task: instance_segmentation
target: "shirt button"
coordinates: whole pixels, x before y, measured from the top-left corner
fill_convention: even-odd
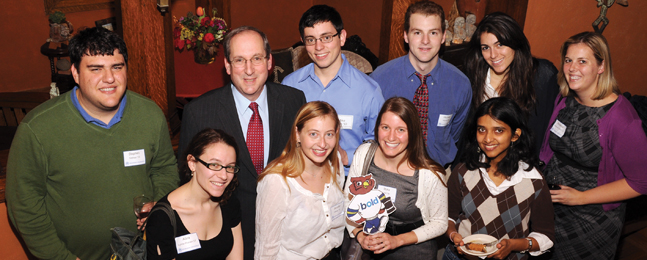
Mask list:
[[[327,201],[323,200],[324,203]]]
[[[431,84],[432,85],[434,85],[433,81]]]
[[[330,215],[326,214],[326,218],[327,217]]]

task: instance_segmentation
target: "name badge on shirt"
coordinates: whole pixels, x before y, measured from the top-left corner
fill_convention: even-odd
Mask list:
[[[175,238],[177,253],[180,254],[201,248],[201,247],[197,233],[193,233],[181,236]]]
[[[332,221],[333,221],[342,216],[343,216],[343,209],[344,201],[340,201],[340,202],[336,204],[332,207],[331,208]]]
[[[143,149],[138,149],[140,150],[125,151],[123,152],[124,158],[124,166],[127,167],[140,165],[144,165],[146,159],[145,154],[145,150]]]
[[[440,127],[444,127],[448,125],[452,117],[452,114],[448,115],[440,114],[438,119],[438,123],[437,126]]]
[[[385,196],[390,198],[393,203],[395,203],[396,202],[397,188],[387,186],[383,185],[378,185],[377,189],[381,191],[385,194]]]
[[[560,138],[562,138],[565,133],[567,126],[562,123],[558,120],[556,120],[552,127],[550,131],[556,135]]]
[[[353,125],[353,115],[343,115],[339,114],[338,117],[340,121],[341,125],[341,129],[352,129]]]

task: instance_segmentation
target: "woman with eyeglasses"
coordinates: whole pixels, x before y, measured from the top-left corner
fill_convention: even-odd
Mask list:
[[[342,243],[345,218],[344,200],[342,190],[344,179],[344,172],[338,150],[340,122],[337,113],[331,105],[325,102],[313,101],[301,107],[293,124],[291,135],[280,157],[271,162],[259,177],[256,205],[256,238],[254,259],[289,259],[293,260],[304,259],[339,259],[339,247]]]
[[[237,151],[237,146],[233,138],[222,130],[206,129],[200,132],[192,139],[185,153],[186,161],[181,163],[180,170],[181,186],[158,201],[158,203],[169,203],[175,214],[175,232],[167,214],[162,211],[155,211],[149,216],[146,229],[147,243],[147,258],[153,260],[162,259],[166,260],[175,259],[224,259],[228,260],[243,259],[243,246],[241,226],[240,206],[238,201],[230,196],[238,183],[236,175],[239,169],[236,165]]]

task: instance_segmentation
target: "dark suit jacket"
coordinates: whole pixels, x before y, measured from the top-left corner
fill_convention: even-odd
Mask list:
[[[187,159],[183,154],[194,135],[206,128],[221,129],[234,137],[238,146],[237,162],[240,168],[237,176],[239,184],[234,193],[241,205],[242,225],[242,230],[244,242],[245,259],[253,259],[255,235],[255,211],[257,175],[247,148],[237,113],[231,87],[227,85],[223,87],[212,90],[193,100],[185,106],[182,119],[180,140],[178,151],[178,160],[183,161]],[[306,103],[304,94],[299,90],[283,85],[266,82],[269,115],[270,141],[268,163],[278,157],[284,148],[289,138],[293,122],[300,107]]]

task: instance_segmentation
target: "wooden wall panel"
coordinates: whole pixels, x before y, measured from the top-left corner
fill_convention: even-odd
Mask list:
[[[123,26],[123,37],[128,47],[129,54],[128,75],[128,88],[150,98],[157,103],[168,118],[173,118],[175,114],[175,95],[173,67],[171,32],[171,14],[161,15],[157,9],[157,0],[121,0],[121,10],[120,14]]]

